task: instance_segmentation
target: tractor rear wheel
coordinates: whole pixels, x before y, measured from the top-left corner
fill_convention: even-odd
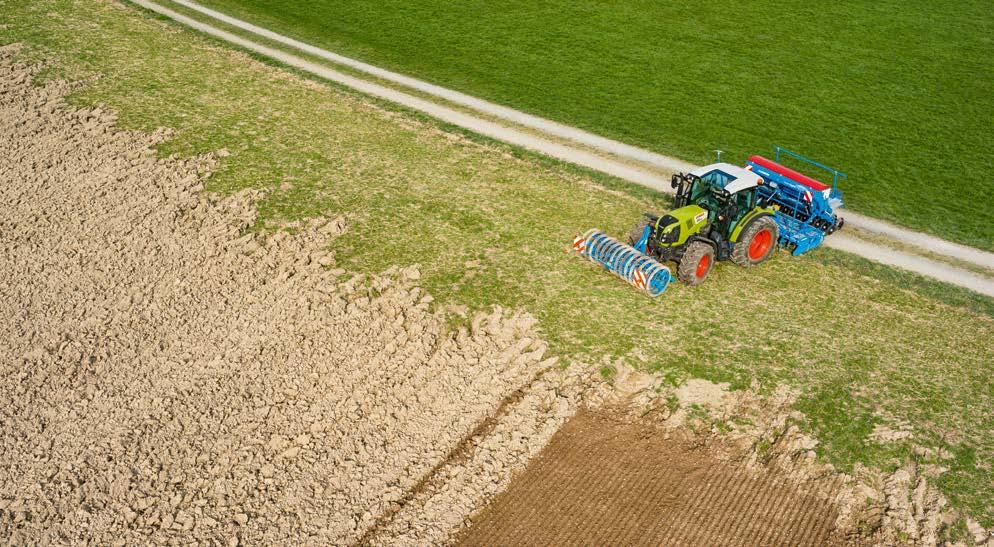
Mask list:
[[[697,285],[701,283],[705,280],[714,264],[715,260],[715,249],[710,245],[701,241],[695,241],[690,243],[687,249],[684,253],[677,267],[677,274],[679,279],[689,285]]]
[[[779,236],[778,226],[773,218],[768,216],[763,216],[750,223],[742,232],[731,253],[732,261],[741,266],[748,267],[754,266],[763,262],[771,256],[775,250]]]

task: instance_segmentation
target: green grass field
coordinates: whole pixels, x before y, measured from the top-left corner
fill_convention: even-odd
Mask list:
[[[987,85],[994,80],[994,22],[987,1],[948,1],[749,2],[738,0],[715,2],[579,2],[392,0],[369,2],[358,0],[203,0],[203,4],[340,53],[670,155],[697,162],[713,161],[715,147],[729,152],[725,157],[740,162],[750,153],[769,153],[771,144],[781,144],[851,173],[843,189],[853,210],[984,249],[994,249],[994,229],[989,210],[994,162],[988,148],[994,140],[994,96]]]
[[[0,43],[24,42],[26,58],[47,59],[50,76],[89,80],[72,99],[77,105],[102,103],[119,112],[123,128],[175,128],[175,137],[160,146],[159,153],[187,156],[226,148],[231,152],[210,180],[210,190],[227,193],[250,187],[265,191],[259,227],[316,215],[347,217],[348,232],[333,243],[340,265],[357,272],[376,272],[393,265],[421,264],[423,285],[435,296],[437,305],[464,304],[479,310],[497,304],[532,312],[556,355],[596,364],[621,358],[675,382],[694,377],[769,390],[786,383],[802,391],[796,407],[807,416],[800,426],[820,439],[819,455],[846,470],[860,463],[891,470],[913,456],[914,445],[945,449],[952,457],[934,462],[950,469],[935,482],[954,502],[989,525],[994,524],[994,422],[989,411],[994,405],[994,345],[994,307],[991,300],[823,249],[796,260],[782,253],[763,267],[748,270],[721,263],[705,286],[675,286],[659,299],[649,300],[607,273],[567,251],[571,235],[593,225],[623,235],[643,211],[669,207],[667,198],[618,181],[595,176],[497,144],[470,139],[421,118],[273,68],[122,4],[106,0],[5,0],[0,28]],[[884,445],[868,438],[875,425],[897,420],[913,424],[915,438]]]

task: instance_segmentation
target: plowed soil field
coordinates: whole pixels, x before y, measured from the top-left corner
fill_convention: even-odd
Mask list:
[[[342,219],[317,219],[293,233],[258,234],[248,230],[256,216],[251,193],[225,197],[202,194],[202,184],[223,154],[190,159],[156,158],[152,148],[168,134],[118,130],[113,111],[68,108],[63,99],[76,85],[58,81],[34,84],[40,66],[16,63],[17,46],[0,48],[0,263],[6,275],[0,292],[0,476],[0,537],[12,543],[164,543],[347,544],[359,541],[437,543],[456,525],[500,482],[504,465],[516,465],[550,436],[570,407],[548,388],[526,389],[543,365],[544,344],[531,332],[532,318],[496,308],[473,316],[470,326],[451,333],[417,284],[417,267],[393,268],[379,275],[350,275],[336,267],[328,242],[348,228]],[[484,473],[471,449],[459,465],[473,470],[470,480],[445,482],[409,503],[407,492],[426,481],[454,450],[513,393],[521,390],[520,402],[505,412],[513,426],[498,422],[480,444],[494,449]],[[513,431],[530,431],[528,442],[507,443]]]
[[[653,426],[623,423],[601,413],[581,412],[561,429],[533,463],[475,521],[462,539],[463,545],[503,545],[512,544],[555,545],[576,544],[653,545],[821,545],[842,543],[834,531],[836,512],[826,501],[768,475],[760,475],[718,460],[687,443],[666,438]]]

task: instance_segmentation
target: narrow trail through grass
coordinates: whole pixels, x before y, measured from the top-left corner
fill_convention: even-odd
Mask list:
[[[694,377],[769,390],[784,382],[801,390],[802,426],[820,439],[819,454],[846,470],[859,463],[889,469],[910,458],[915,444],[946,449],[951,458],[934,462],[950,468],[937,482],[956,505],[993,524],[994,428],[989,410],[994,404],[993,348],[994,318],[989,300],[824,251],[797,260],[781,254],[763,267],[747,270],[722,263],[707,284],[697,288],[678,286],[652,301],[567,250],[572,234],[592,226],[623,235],[643,211],[668,208],[668,198],[593,177],[493,144],[475,142],[405,113],[388,110],[348,93],[265,65],[119,3],[105,0],[6,0],[0,43],[25,42],[28,58],[51,59],[50,76],[89,80],[73,99],[80,104],[102,103],[120,113],[120,125],[142,129],[173,128],[176,134],[158,152],[186,156],[226,148],[230,153],[210,182],[210,191],[231,192],[248,187],[264,191],[260,227],[317,215],[348,217],[348,233],[334,243],[338,261],[351,270],[378,271],[394,265],[421,264],[422,284],[436,296],[438,306],[461,305],[483,309],[495,304],[527,310],[539,319],[543,335],[558,354],[608,366],[621,358],[675,382]],[[868,438],[875,425],[899,421],[914,424],[915,439],[883,445]]]

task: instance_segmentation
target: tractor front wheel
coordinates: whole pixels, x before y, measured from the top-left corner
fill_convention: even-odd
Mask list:
[[[773,218],[768,216],[763,216],[750,223],[742,232],[738,240],[733,247],[731,255],[732,261],[741,266],[750,267],[761,263],[768,259],[775,251],[779,236],[778,226]]]
[[[688,247],[678,265],[677,272],[678,278],[689,285],[697,285],[703,282],[706,278],[714,264],[715,260],[715,249],[710,245],[700,241],[693,241]]]

